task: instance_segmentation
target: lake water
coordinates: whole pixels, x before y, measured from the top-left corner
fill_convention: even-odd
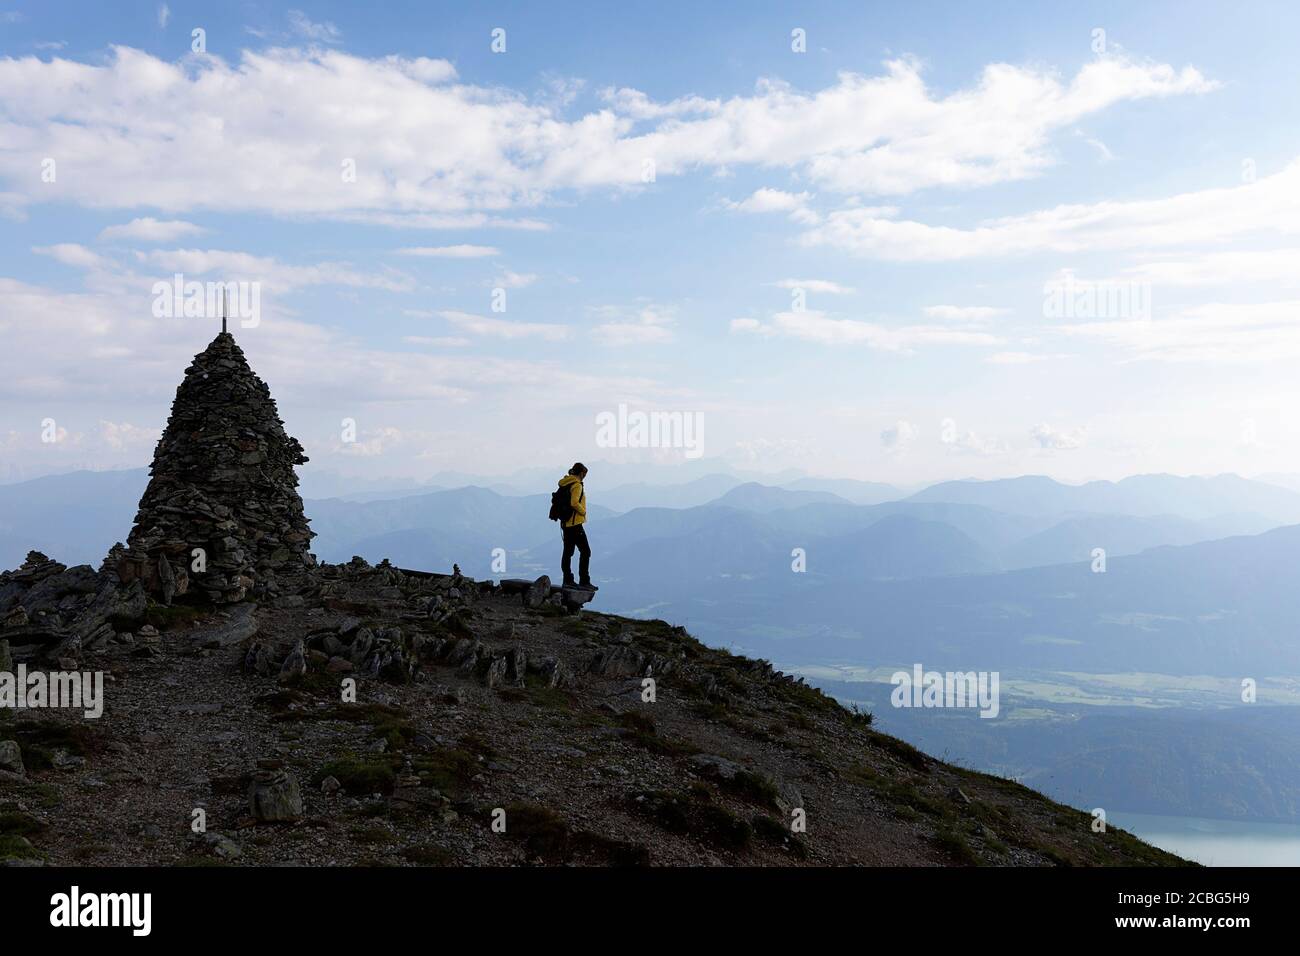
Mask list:
[[[1244,822],[1126,813],[1109,813],[1108,822],[1123,829],[1160,848],[1208,866],[1300,866],[1300,825],[1290,824]]]

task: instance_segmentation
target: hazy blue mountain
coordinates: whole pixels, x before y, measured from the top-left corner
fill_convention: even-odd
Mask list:
[[[970,537],[951,525],[904,515],[888,515],[864,529],[844,534],[812,539],[808,548],[808,573],[843,583],[848,586],[864,581],[981,573],[999,570],[998,559]]]
[[[688,502],[725,487],[705,505],[635,508],[623,514],[605,504],[600,486],[592,488],[589,531],[600,562],[650,538],[688,537],[705,531],[719,537],[719,549],[743,550],[746,541],[726,539],[739,524],[717,524],[728,512],[746,511],[788,551],[803,546],[815,566],[825,567],[824,539],[862,532],[887,519],[905,517],[916,522],[895,524],[895,532],[937,533],[936,522],[958,531],[951,555],[921,539],[910,554],[896,542],[877,554],[833,555],[834,561],[854,562],[863,579],[968,573],[1086,560],[1093,547],[1104,547],[1113,558],[1163,544],[1180,544],[1267,529],[1274,520],[1257,513],[1220,514],[1199,521],[1167,515],[1139,516],[1078,513],[1012,514],[976,504],[910,500],[856,506],[827,491],[738,483],[730,476],[717,474],[672,486],[626,486],[629,500],[641,494]],[[406,494],[394,489],[364,491],[355,496],[307,501],[307,511],[318,537],[312,546],[324,560],[345,560],[357,552],[372,560],[398,556],[383,549],[400,547],[401,561],[425,566],[451,557],[468,572],[496,548],[505,548],[512,556],[509,573],[553,569],[558,531],[546,518],[549,490],[526,496],[505,495],[498,490],[474,486]],[[67,561],[96,561],[128,530],[148,475],[144,468],[128,471],[71,473],[0,487],[0,563],[14,567],[33,546]],[[954,483],[962,492],[980,488],[984,497],[1012,486],[1041,489],[1028,510],[1063,504],[1076,489],[1039,478],[1024,482]],[[1232,491],[1236,482],[1216,482]]]
[[[67,564],[91,563],[98,566],[113,543],[124,540],[131,528],[141,496],[148,482],[148,470],[142,469],[103,471],[81,471],[39,478],[0,487],[0,569],[11,569],[20,565],[28,550],[39,550]]]
[[[817,503],[851,505],[849,501],[831,493],[822,491],[795,490],[752,482],[748,482],[737,486],[709,503],[716,506],[729,507],[747,511],[767,512]]]
[[[1197,523],[1204,533],[1203,540],[1209,540],[1221,538],[1261,534],[1278,526],[1277,522],[1263,515],[1247,512],[1235,512],[1201,520]]]
[[[493,572],[491,550],[477,532],[444,529],[415,528],[392,531],[356,539],[332,553],[327,560],[340,561],[344,552],[361,555],[375,563],[387,557],[396,566],[424,570],[448,571],[457,563],[466,575],[482,579],[508,576]],[[508,561],[507,568],[513,570]]]
[[[985,550],[995,553],[1052,525],[1050,518],[1000,513],[981,506],[934,503],[893,502],[877,505],[854,505],[823,492],[801,492],[750,483],[739,487],[704,506],[686,509],[636,509],[600,526],[614,549],[625,547],[640,539],[680,533],[696,522],[712,522],[715,509],[726,508],[762,513],[767,525],[788,535],[794,547],[811,535],[820,537],[861,530],[892,517],[907,517],[923,522],[948,524],[975,541]]]
[[[998,553],[1007,547],[1051,525],[1053,518],[1045,516],[1029,516],[1011,512],[1000,512],[987,507],[939,502],[922,502],[903,501],[886,503],[864,509],[878,520],[890,515],[903,515],[927,521],[940,522],[953,526],[994,553]]]
[[[707,505],[684,509],[660,508],[639,508],[624,514],[605,517],[597,516],[588,522],[588,535],[599,555],[609,555],[650,539],[687,535],[710,527],[726,516],[738,513],[738,509]],[[755,524],[764,524],[763,518],[755,515],[752,519]],[[542,538],[541,542],[544,546],[548,541]]]
[[[440,489],[429,484],[412,479],[392,478],[358,478],[315,466],[300,470],[299,492],[304,498],[321,499],[338,497],[353,500],[362,500],[368,497],[397,497],[431,492]]]
[[[1033,476],[987,481],[968,480],[944,482],[927,488],[906,499],[913,502],[949,502],[980,505],[1004,512],[1028,515],[1059,515],[1084,512],[1144,516],[1173,515],[1200,520],[1235,512],[1257,513],[1279,524],[1300,522],[1300,493],[1277,486],[1232,475],[1205,477],[1186,477],[1167,475],[1138,475],[1117,482],[1095,481],[1080,485],[1066,485],[1046,477]]]
[[[559,541],[558,525],[547,518],[551,493],[520,497],[504,496],[485,488],[467,487],[421,495],[365,502],[329,499],[304,503],[316,537],[312,548],[323,561],[344,561],[356,553],[373,561],[392,556],[382,553],[382,545],[400,543],[408,561],[425,570],[448,566],[434,563],[442,554],[464,551],[457,560],[468,575],[471,567],[487,567],[492,550],[499,547],[513,554],[550,540]],[[589,518],[595,522],[614,513],[597,505],[589,505]],[[432,547],[427,560],[422,559],[416,544],[422,540]],[[409,533],[398,537],[388,537],[395,532]]]
[[[1258,533],[1272,526],[1264,519],[1247,516],[1225,517],[1216,520],[1198,521],[1170,515],[1160,515],[1151,517],[1097,514],[1070,518],[1004,548],[1000,553],[1003,569],[1015,569],[1089,560],[1093,549],[1104,548],[1110,557],[1134,554],[1156,546],[1189,544],[1242,533]]]
[[[362,491],[333,495],[314,495],[310,497],[315,500],[326,500],[332,498],[358,503],[366,503],[377,501],[411,497],[454,489],[440,486],[420,486],[411,488],[393,488],[384,490]],[[497,487],[487,487],[498,494],[508,494]],[[306,495],[303,500],[308,500]]]
[[[1253,476],[1253,480],[1300,492],[1300,474],[1290,473],[1266,473]]]
[[[976,505],[1003,512],[1025,515],[1060,515],[1073,511],[1086,510],[1079,507],[1082,496],[1076,486],[1069,486],[1043,476],[1023,476],[1017,478],[983,481],[970,479],[944,482],[927,487],[904,500],[910,503],[942,503]]]
[[[663,612],[674,620],[698,628],[705,638],[735,643],[756,654],[793,663],[920,661],[939,668],[996,670],[1035,669],[1096,673],[1140,671],[1178,675],[1250,676],[1300,673],[1300,642],[1294,637],[1294,622],[1300,613],[1300,589],[1293,585],[1300,562],[1300,526],[1288,526],[1258,535],[1149,550],[1137,555],[1109,559],[1105,573],[1092,573],[1089,561],[998,573],[890,581],[866,580],[849,589],[840,582],[816,578],[757,593],[749,604],[721,608],[702,590]],[[622,590],[612,589],[611,597],[623,600]]]
[[[1049,517],[1036,517],[1001,513],[980,506],[941,503],[890,502],[871,506],[818,503],[766,513],[766,518],[772,525],[786,530],[795,536],[808,534],[832,535],[866,528],[888,518],[899,516],[927,522],[937,522],[951,526],[977,542],[984,549],[995,554],[1051,526],[1055,521]]]
[[[739,586],[783,568],[789,573],[791,545],[788,537],[767,525],[760,515],[732,509],[706,509],[706,520],[699,521],[682,534],[643,539],[624,549],[602,554],[599,566],[600,580],[615,584],[620,581],[636,581],[635,588],[646,599],[680,597],[716,586],[721,582]],[[593,528],[590,537],[595,541],[604,542]]]
[[[808,477],[785,483],[781,486],[793,490],[829,492],[854,504],[863,505],[872,505],[903,498],[907,494],[901,489],[889,484],[851,479],[820,478]]]
[[[740,618],[772,603],[814,600],[818,587],[831,586],[851,594],[864,582],[894,578],[982,572],[998,567],[995,559],[966,535],[948,525],[893,515],[849,534],[795,536],[770,524],[764,515],[727,509],[698,509],[695,522],[676,533],[644,538],[610,554],[602,553],[597,568],[603,596],[623,606],[643,607],[656,602],[704,603],[722,618],[734,613]],[[807,570],[794,571],[794,548],[804,549]],[[803,604],[804,618],[815,622],[819,618],[815,604]]]
[[[890,577],[988,571],[1000,567],[990,548],[952,523],[927,520],[927,516],[960,513],[972,527],[1000,544],[1002,536],[990,530],[1008,525],[1037,531],[1043,521],[1008,515],[1004,523],[986,509],[963,506],[856,506],[843,503],[816,503],[794,508],[759,512],[713,504],[687,509],[639,508],[624,514],[591,521],[588,528],[601,578],[609,578],[620,567],[636,577],[644,599],[661,583],[655,575],[662,546],[646,549],[647,542],[668,540],[667,549],[690,550],[703,537],[727,559],[718,566],[722,574],[739,573],[736,560],[749,561],[750,536],[761,531],[765,539],[780,545],[779,559],[765,569],[782,579],[774,586],[786,586],[793,548],[802,547],[815,568],[841,567],[839,574],[863,577]],[[700,582],[716,578],[705,569],[693,579]],[[884,526],[873,535],[864,533],[879,524]],[[916,535],[916,542],[907,541],[908,533]],[[757,573],[746,564],[744,574]],[[743,521],[735,518],[738,513],[748,515]]]
[[[734,468],[726,460],[716,457],[703,457],[664,463],[652,461],[604,461],[587,457],[585,461],[590,470],[588,482],[593,494],[598,489],[616,489],[627,485],[676,486],[712,476],[729,475],[737,482],[760,481],[770,484],[782,484],[804,477],[802,472],[791,470],[769,473]],[[476,486],[513,489],[520,494],[550,489],[572,464],[572,459],[541,465],[529,466],[504,475],[486,475],[462,471],[443,471],[430,476],[427,480],[432,484],[448,487]]]
[[[592,483],[588,496],[598,499],[602,505],[615,511],[624,512],[647,507],[686,508],[702,505],[715,499],[741,484],[743,480],[731,475],[718,473],[704,476],[687,482],[676,484],[651,484],[642,482],[623,485],[607,489]]]
[[[638,508],[619,516],[602,504],[592,504],[590,530],[600,555],[612,554],[649,538],[688,535],[715,524],[721,512],[738,509],[762,513],[767,529],[784,535],[789,547],[808,547],[814,538],[851,534],[898,515],[952,526],[981,548],[982,561],[948,561],[934,548],[922,552],[937,559],[933,568],[921,567],[893,548],[863,567],[867,576],[906,576],[997,568],[981,563],[993,554],[1004,568],[1077,559],[1103,540],[1112,556],[1160,543],[1178,543],[1241,530],[1257,530],[1269,520],[1258,516],[1226,516],[1211,520],[1205,530],[1171,519],[1129,519],[1106,516],[1077,517],[1053,526],[1050,517],[1005,514],[977,505],[909,501],[870,506],[855,506],[827,492],[794,490],[750,483],[734,485],[711,504],[685,508]],[[461,552],[465,569],[498,546],[512,553],[538,548],[530,567],[550,566],[556,527],[545,519],[546,495],[508,496],[487,488],[469,487],[402,494],[396,490],[363,492],[356,497],[308,501],[317,554],[327,560],[343,560],[358,552],[373,560],[387,556],[382,549],[401,545],[401,560],[411,562],[428,552],[428,562]],[[147,477],[145,469],[113,472],[82,472],[44,478],[0,488],[0,554],[6,566],[14,566],[34,546],[69,561],[95,561],[127,531]],[[643,486],[643,491],[689,500],[735,480],[718,474],[675,486]],[[881,570],[881,563],[897,559],[902,563],[894,574]],[[723,542],[723,547],[743,548],[744,542]],[[393,538],[394,532],[421,532]]]

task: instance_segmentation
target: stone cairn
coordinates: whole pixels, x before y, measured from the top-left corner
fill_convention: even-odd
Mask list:
[[[155,450],[149,485],[144,493],[126,548],[117,550],[117,572],[124,586],[140,580],[148,594],[168,605],[179,594],[218,604],[314,592],[316,559],[308,550],[313,535],[305,517],[294,466],[308,461],[299,442],[286,434],[267,385],[252,371],[232,335],[223,331],[194,359],[177,391],[167,426]]]

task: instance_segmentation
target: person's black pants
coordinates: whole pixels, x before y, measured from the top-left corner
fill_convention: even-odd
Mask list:
[[[581,583],[589,581],[589,566],[591,551],[583,525],[570,526],[563,529],[563,543],[562,568],[565,581],[572,580],[571,560],[575,547],[579,554],[579,574]]]

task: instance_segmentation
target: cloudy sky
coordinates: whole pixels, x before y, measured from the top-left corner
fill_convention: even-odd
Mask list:
[[[183,368],[218,330],[215,318],[157,315],[157,282],[257,282],[258,323],[234,332],[318,468],[360,476],[427,476],[445,468],[499,474],[543,462],[681,458],[681,451],[600,448],[595,418],[620,406],[700,415],[705,456],[728,466],[902,482],[1039,473],[1070,480],[1155,471],[1190,473],[1300,471],[1300,329],[1300,143],[1293,44],[1300,16],[1291,4],[1094,4],[1082,12],[1059,5],[889,4],[747,5],[744,17],[691,4],[625,2],[595,13],[564,5],[338,4],[29,4],[0,6],[0,479],[147,463]]]

